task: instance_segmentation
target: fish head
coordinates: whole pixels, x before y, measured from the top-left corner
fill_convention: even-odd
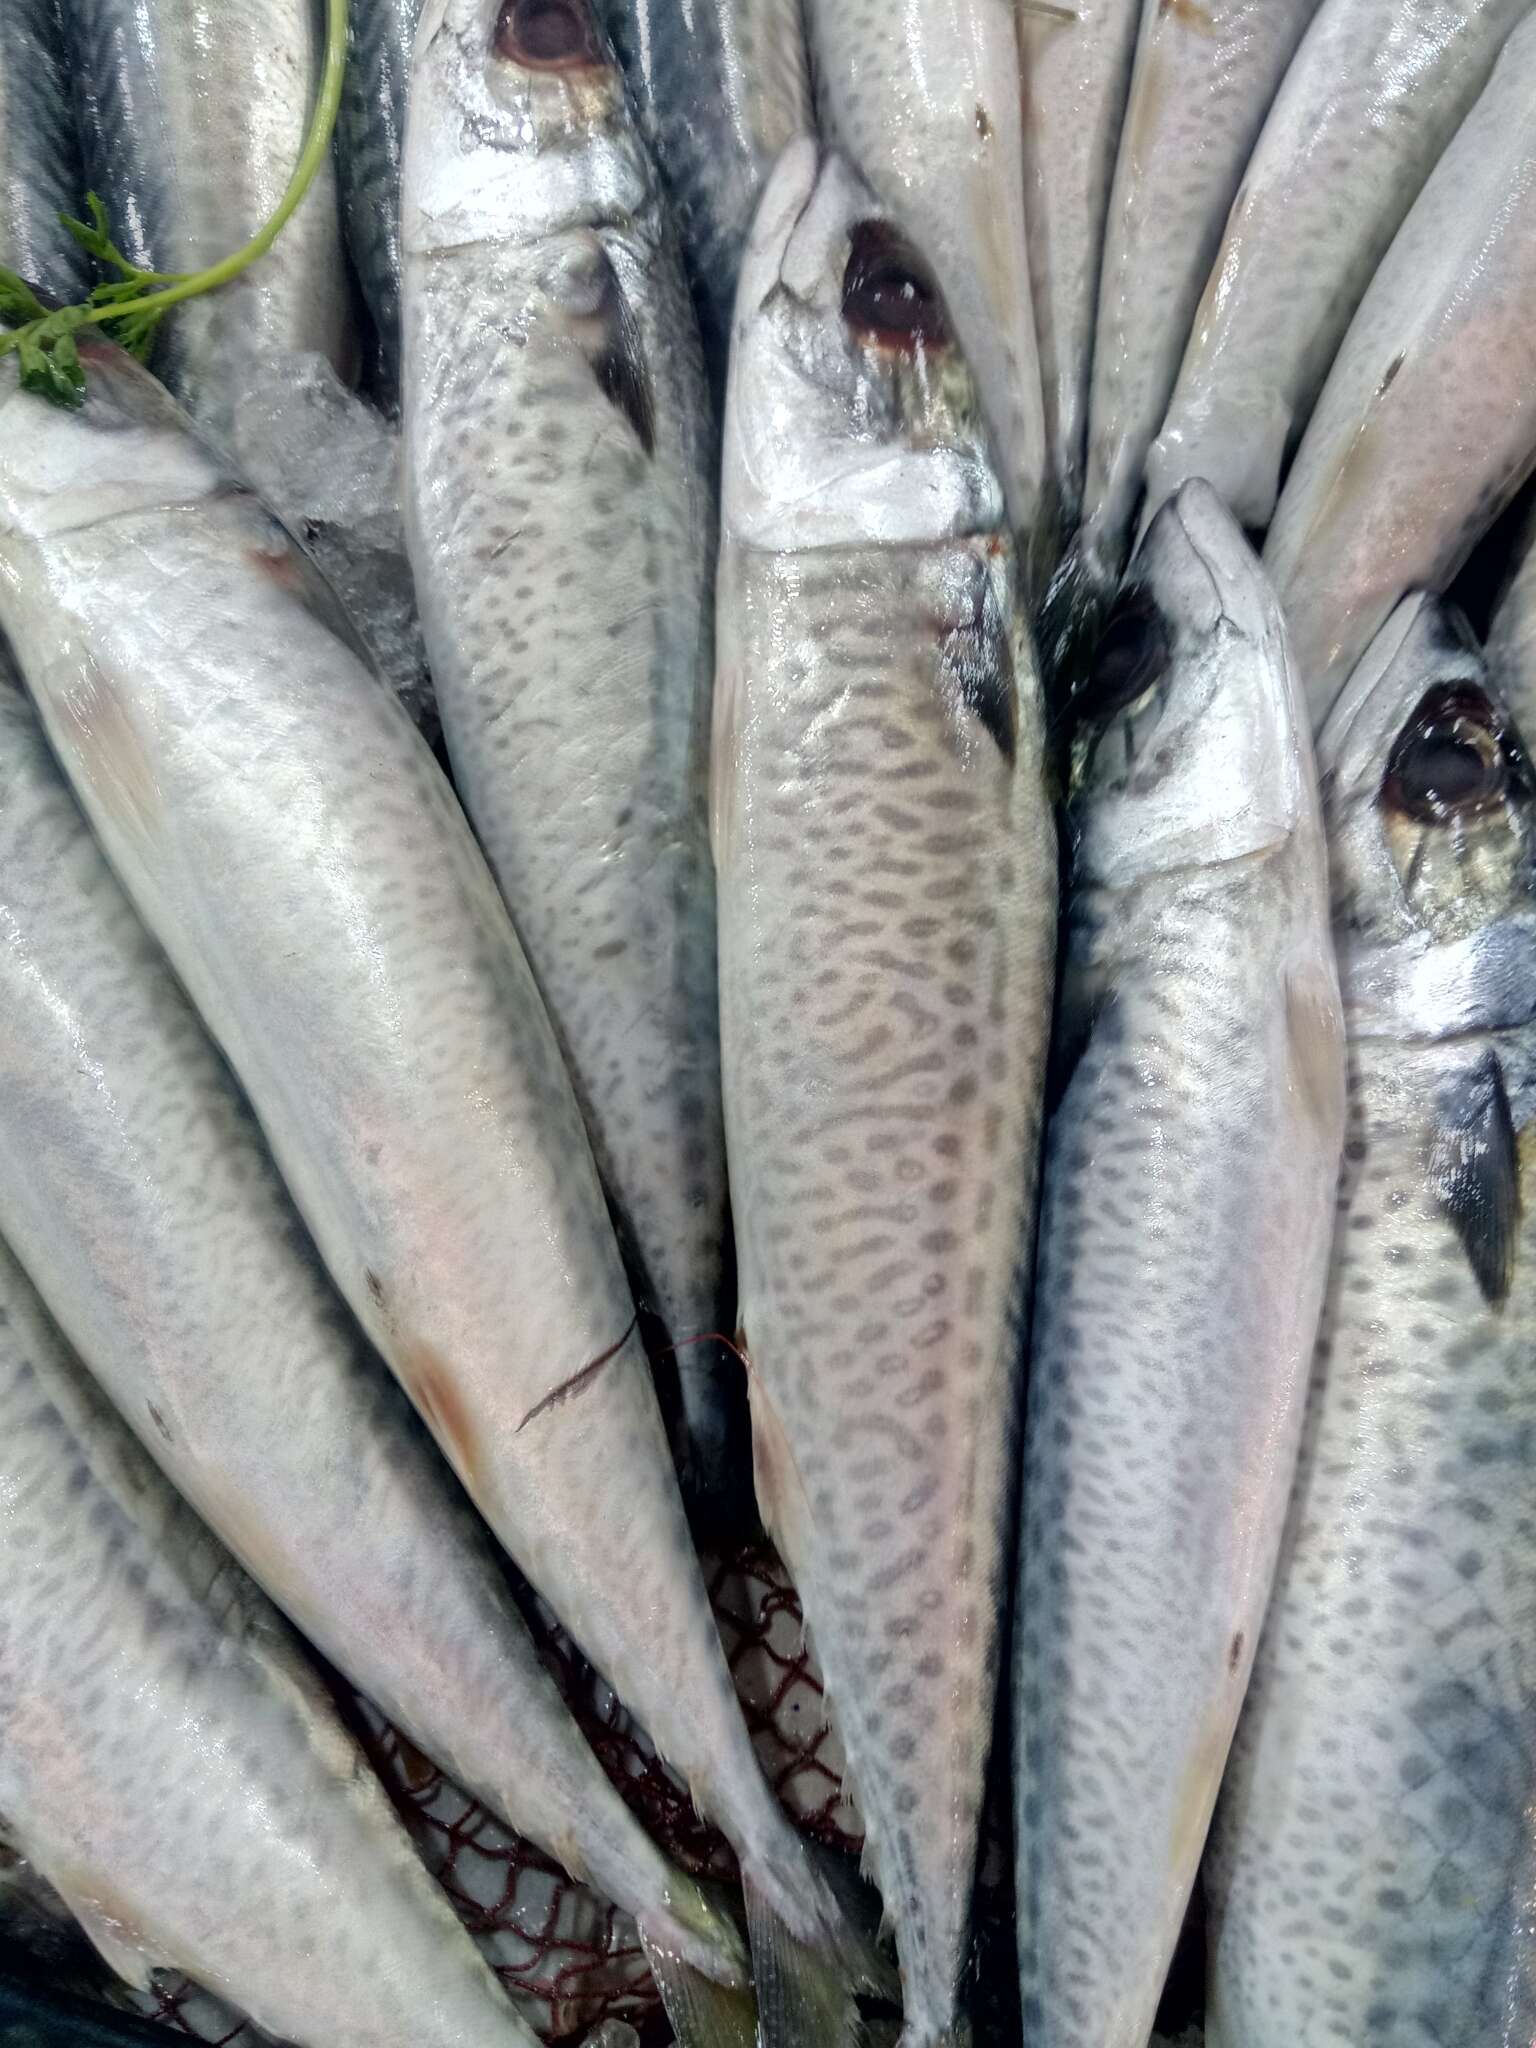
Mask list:
[[[997,531],[1004,525],[1003,497],[973,377],[954,341],[949,315],[930,268],[846,159],[802,137],[787,147],[767,185],[743,260],[734,322],[722,504],[724,536],[742,545],[778,551],[875,544],[916,544]]]
[[[1536,962],[1536,773],[1474,637],[1459,611],[1420,591],[1402,600],[1350,677],[1319,738],[1336,923],[1343,945],[1355,954],[1392,952],[1398,1000],[1425,1011],[1414,1026],[1430,1036],[1488,1011],[1503,983],[1530,978]]]
[[[64,409],[21,389],[16,371],[0,363],[0,532],[38,541],[148,506],[194,502],[231,487],[227,472],[162,386],[130,356],[99,334],[86,334],[77,345],[87,379],[87,396],[79,409]]]
[[[1242,532],[1208,484],[1190,481],[1163,506],[1149,528],[1102,633],[1086,682],[1072,700],[1071,809],[1078,877],[1105,887],[1122,888],[1175,869],[1225,862],[1278,850],[1315,815],[1308,799],[1307,730],[1277,600]]]
[[[427,0],[418,28],[406,133],[402,239],[407,253],[426,254],[483,243],[536,241],[568,228],[630,218],[649,204],[655,191],[648,161],[628,107],[622,71],[597,18],[593,0]]]

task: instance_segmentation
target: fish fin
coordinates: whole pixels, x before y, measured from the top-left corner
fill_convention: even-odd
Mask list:
[[[68,1873],[46,1873],[47,1877],[104,1961],[117,1977],[143,1994],[150,1991],[155,1970],[178,1967],[137,1924],[137,1917],[98,1880],[84,1878],[76,1882]]]
[[[1490,1050],[1464,1079],[1455,1097],[1444,1100],[1431,1154],[1430,1175],[1437,1198],[1456,1231],[1485,1299],[1495,1308],[1502,1308],[1512,1283],[1522,1206],[1518,1144],[1500,1058]]]
[[[1344,1030],[1340,1003],[1334,979],[1311,964],[1288,974],[1285,983],[1287,1062],[1290,1085],[1315,1124],[1324,1129],[1341,1127],[1344,1095]]]
[[[755,2048],[758,2032],[758,2003],[750,1983],[732,1987],[716,1982],[686,1962],[665,1941],[654,1937],[642,1923],[639,1929],[642,1946],[679,2048]]]
[[[755,1373],[751,1369],[745,1329],[738,1331],[737,1348],[748,1361],[754,1488],[763,1525],[778,1550],[797,1588],[801,1586],[802,1568],[809,1553],[810,1506],[786,1430],[772,1402]]]
[[[711,756],[709,793],[711,850],[716,874],[724,876],[729,870],[735,854],[734,837],[738,808],[737,777],[739,767],[737,749],[740,704],[744,686],[739,667],[723,654],[716,669],[711,720]]]
[[[964,708],[994,742],[1009,767],[1016,763],[1019,725],[1019,695],[1014,652],[1004,608],[994,585],[991,560],[976,558],[966,616],[949,626],[940,644],[940,677],[947,705]]]
[[[656,444],[656,409],[653,385],[637,318],[610,259],[604,250],[599,254],[603,272],[597,308],[579,327],[579,339],[599,387],[614,409],[626,420],[647,456],[654,455]]]
[[[815,1946],[799,1937],[775,1911],[745,1871],[743,1876],[762,2048],[856,2048],[863,2034],[854,1986],[838,1941]]]

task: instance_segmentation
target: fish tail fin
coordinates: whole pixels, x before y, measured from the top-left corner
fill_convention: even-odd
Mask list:
[[[751,1983],[742,1971],[737,1982],[722,1982],[685,1959],[669,1929],[642,1919],[637,1924],[643,1949],[679,2048],[756,2048],[758,2036],[758,2003]]]
[[[813,1923],[808,1933],[790,1924],[773,1899],[783,1888],[756,1882],[748,1868],[742,1875],[758,1999],[762,2048],[853,2048],[864,2039],[864,2027],[857,2000],[860,1993],[887,2000],[897,1996],[896,1974],[878,1947],[878,1907],[848,1861],[806,1844],[811,1864],[792,1896],[807,1903]]]

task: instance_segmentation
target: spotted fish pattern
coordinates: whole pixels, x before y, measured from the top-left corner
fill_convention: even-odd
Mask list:
[[[277,1615],[165,1483],[71,1357],[8,1251],[0,1249],[0,1808],[15,1846],[80,1919],[109,1964],[141,1987],[159,1967],[183,1971],[243,2008],[274,2036],[306,2048],[462,2048],[535,2043],[419,1860],[391,1807]]]
[[[1527,1165],[1536,1092],[1536,775],[1466,627],[1431,598],[1405,599],[1362,662],[1320,739],[1349,1044],[1348,1118],[1332,1269],[1312,1374],[1302,1459],[1277,1580],[1209,1858],[1211,2042],[1218,2048],[1522,2048],[1536,2033],[1536,1672],[1530,1623],[1536,1608],[1536,1389],[1531,1372],[1536,1236]]]
[[[1003,500],[971,382],[923,264],[845,160],[794,146],[771,182],[747,257],[728,415],[712,812],[719,890],[727,1122],[759,1505],[800,1587],[896,1941],[910,2048],[959,2037],[979,1813],[993,1720],[1020,1334],[1054,935],[1056,870],[1038,684],[1021,618]]]
[[[406,175],[408,393],[405,450],[411,550],[444,730],[458,785],[515,921],[570,1065],[600,1169],[635,1257],[642,1299],[664,1324],[682,1396],[687,1476],[704,1492],[741,1491],[746,1460],[730,1455],[745,1413],[740,1367],[723,1348],[726,1175],[719,1075],[714,892],[708,840],[707,779],[715,522],[709,415],[694,319],[678,255],[616,65],[584,0],[521,12],[468,0],[422,37]]]
[[[1018,1937],[1024,2034],[1038,2048],[1115,2048],[1146,2040],[1177,1939],[1251,1664],[1283,1523],[1323,1288],[1342,1123],[1342,1028],[1329,933],[1323,839],[1302,695],[1289,667],[1278,605],[1243,537],[1208,486],[1190,484],[1156,519],[1102,640],[1073,744],[1072,863],[1055,1052],[1058,1097],[1046,1141],[1026,1423],[1013,1694]]]

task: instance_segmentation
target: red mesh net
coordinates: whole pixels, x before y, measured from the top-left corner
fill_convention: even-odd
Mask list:
[[[612,2016],[644,2029],[660,2008],[630,1917],[565,1876],[549,1858],[510,1832],[446,1778],[365,1701],[352,1695],[355,1724],[427,1862],[527,2020],[547,2041],[570,2039]],[[856,1851],[860,1841],[857,1816],[842,1789],[843,1755],[824,1717],[822,1687],[805,1643],[798,1600],[772,1547],[760,1542],[707,1568],[723,1641],[763,1767],[791,1812],[822,1841]],[[647,1825],[678,1862],[698,1873],[729,1877],[734,1865],[724,1841],[698,1819],[686,1790],[633,1727],[620,1704],[557,1627],[545,1617],[544,1640],[567,1699],[597,1752]],[[261,2038],[237,2014],[182,1978],[160,1981],[140,2009],[214,2048]]]

